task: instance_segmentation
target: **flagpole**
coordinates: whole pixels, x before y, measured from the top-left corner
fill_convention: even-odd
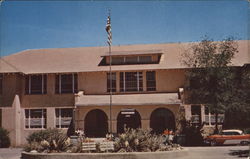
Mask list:
[[[108,19],[108,24],[107,24],[109,28],[108,27],[107,33],[108,31],[108,36],[109,52],[109,74],[110,90],[109,95],[110,93],[110,99],[109,112],[110,116],[109,119],[110,117],[109,126],[110,124],[109,129],[109,133],[112,133],[112,71],[111,67],[112,63],[111,52],[112,36],[111,29],[111,15],[110,10],[109,8]]]
[[[112,75],[111,64],[112,60],[111,55],[111,45],[109,45],[109,54],[110,62],[109,66],[110,78],[110,105],[109,109],[110,113],[110,133],[112,133]]]

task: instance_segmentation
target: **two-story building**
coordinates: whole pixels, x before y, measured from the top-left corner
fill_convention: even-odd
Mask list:
[[[187,120],[198,114],[201,121],[205,121],[211,124],[210,117],[206,115],[204,107],[184,103],[183,97],[183,88],[185,80],[185,72],[188,68],[181,64],[181,55],[186,49],[190,47],[191,43],[170,43],[166,44],[129,45],[125,46],[112,46],[111,61],[111,76],[110,73],[110,59],[108,47],[88,47],[27,50],[11,55],[0,58],[0,106],[1,126],[10,131],[11,142],[13,146],[24,145],[27,135],[34,131],[49,128],[56,128],[67,129],[73,117],[76,129],[80,129],[84,130],[85,134],[90,137],[102,137],[108,132],[119,133],[123,132],[125,127],[136,128],[140,127],[144,129],[152,128],[155,132],[160,133],[166,129],[171,129],[175,130],[177,127],[176,123],[179,115],[184,112]],[[232,61],[234,66],[242,66],[250,61],[249,48],[249,41],[238,41],[239,48],[239,52]],[[113,93],[110,97],[110,89]]]

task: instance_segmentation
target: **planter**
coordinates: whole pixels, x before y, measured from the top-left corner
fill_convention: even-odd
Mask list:
[[[186,156],[188,152],[186,151],[188,150],[184,149],[182,150],[169,151],[155,152],[142,152],[122,153],[32,153],[22,152],[22,159],[85,159],[83,158],[90,159],[136,159],[162,159],[171,158],[182,157]]]

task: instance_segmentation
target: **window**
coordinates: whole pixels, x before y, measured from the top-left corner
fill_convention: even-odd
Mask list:
[[[116,73],[113,72],[111,75],[111,76],[112,82],[111,80],[112,84],[112,92],[116,92]],[[110,92],[110,88],[111,90],[110,85],[110,73],[107,73],[107,92]]]
[[[131,57],[127,56],[129,57],[125,57],[125,63],[128,64],[135,64],[139,63],[138,58],[138,56],[129,56]]]
[[[114,65],[118,65],[124,63],[124,57],[112,57],[112,64]]]
[[[25,128],[46,128],[46,109],[25,109]]]
[[[143,89],[143,83],[142,72],[120,72],[120,90],[121,92],[125,92],[142,91]]]
[[[156,91],[156,82],[155,71],[147,71],[146,74],[147,91]]]
[[[152,60],[152,56],[150,55],[141,55],[139,56],[116,56],[112,57],[112,65],[119,65],[134,64],[149,64],[154,63]],[[106,63],[109,64],[109,62]],[[154,62],[156,63],[158,62]]]
[[[55,114],[56,112],[56,128],[68,128],[71,122],[73,115],[73,109],[71,108],[58,108],[60,109],[56,109]]]
[[[210,125],[214,125],[215,123],[215,114],[212,110],[211,112],[208,106],[205,106],[205,124]],[[223,124],[224,118],[224,114],[218,114],[218,124]]]
[[[191,109],[192,119],[191,120],[192,124],[201,124],[201,106],[199,105],[191,105]]]
[[[139,62],[142,64],[152,63],[153,61],[152,60],[152,56],[139,56]]]
[[[25,81],[25,93],[28,94],[46,94],[47,92],[47,75],[28,75],[30,76],[26,76]]]
[[[56,93],[60,93],[58,94],[65,93],[77,93],[78,82],[77,78],[77,74],[59,74],[61,75],[56,75]]]
[[[0,94],[4,93],[3,92],[3,76],[4,75],[0,74]]]

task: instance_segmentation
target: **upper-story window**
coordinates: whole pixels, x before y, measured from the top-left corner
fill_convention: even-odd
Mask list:
[[[123,92],[128,92],[139,91],[143,91],[143,81],[142,72],[120,72],[120,91]]]
[[[111,74],[111,85],[110,84],[110,73],[107,73],[107,92],[110,92],[111,90],[109,89],[112,89],[112,91],[112,92],[116,92],[116,74],[117,73],[113,72]],[[112,88],[111,87],[109,86],[112,86]]]
[[[4,75],[0,74],[0,94],[4,93],[3,92],[3,76]]]
[[[155,71],[147,71],[146,74],[146,79],[147,83],[146,81],[147,87],[147,91],[156,91],[156,82]]]
[[[27,77],[26,75],[25,82],[25,93],[28,94],[46,94],[47,92],[47,75],[28,75]]]
[[[77,74],[58,74],[60,75],[56,75],[56,93],[60,93],[58,94],[65,93],[75,93],[77,92],[78,82],[77,77],[78,79]]]
[[[112,65],[119,65],[134,64],[148,64],[153,63],[152,56],[150,55],[141,55],[139,56],[117,56],[111,57],[112,63],[111,61]]]

